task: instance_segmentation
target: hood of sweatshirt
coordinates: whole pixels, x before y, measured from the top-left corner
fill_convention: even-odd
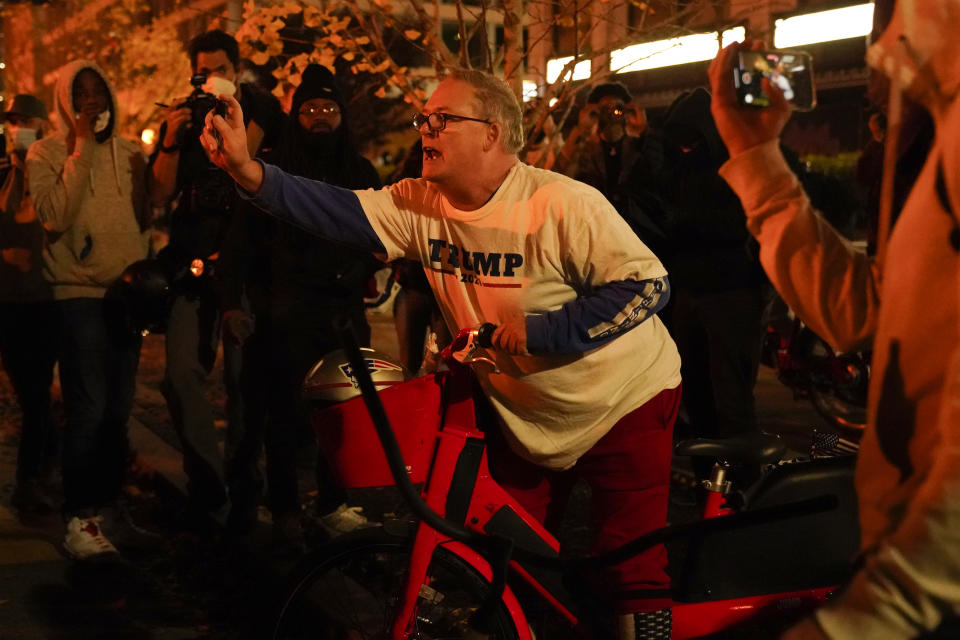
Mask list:
[[[55,88],[55,98],[56,108],[64,127],[64,133],[71,133],[75,132],[77,112],[73,102],[73,88],[78,75],[85,70],[89,70],[95,73],[103,80],[109,95],[109,107],[111,115],[107,127],[107,138],[101,144],[109,141],[117,189],[121,187],[120,168],[118,164],[118,158],[116,124],[118,109],[116,94],[111,82],[102,69],[94,62],[87,60],[77,60],[67,64],[61,68]],[[97,191],[92,170],[90,178],[92,191]]]
[[[719,134],[710,111],[711,95],[704,87],[698,87],[679,96],[670,106],[663,122],[662,127],[668,139],[675,143],[683,141],[688,142],[699,140],[703,147],[702,151],[714,168],[719,168],[729,157],[725,146]]]
[[[98,75],[103,81],[109,94],[109,103],[111,114],[108,126],[110,138],[116,135],[116,124],[118,109],[116,94],[109,79],[100,67],[90,60],[78,60],[69,63],[61,68],[55,89],[55,99],[57,111],[65,127],[72,131],[74,130],[77,113],[73,103],[73,89],[77,76],[83,71],[88,69]]]

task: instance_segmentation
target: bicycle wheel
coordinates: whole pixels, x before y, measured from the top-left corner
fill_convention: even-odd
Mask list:
[[[305,637],[314,640],[389,640],[395,606],[402,590],[410,556],[409,540],[378,531],[365,531],[333,543],[305,561],[284,598],[273,636],[275,640],[298,640]],[[428,586],[422,588],[415,612],[416,626],[411,638],[418,640],[437,640],[463,637],[470,616],[481,604],[488,588],[487,581],[457,555],[438,547],[428,569]],[[501,606],[496,614],[495,631],[489,638],[497,640],[514,640],[518,636],[506,607]]]

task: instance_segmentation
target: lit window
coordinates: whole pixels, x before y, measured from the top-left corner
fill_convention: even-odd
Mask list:
[[[546,76],[548,84],[555,82],[566,64],[573,60],[573,56],[557,58],[547,60],[547,71]],[[573,69],[572,80],[582,80],[589,79],[591,75],[591,64],[589,59],[578,62]]]
[[[810,44],[864,36],[869,35],[872,30],[874,4],[865,4],[801,15],[775,21],[774,46],[778,48],[787,48]]]
[[[610,57],[611,69],[616,73],[621,73],[646,70],[709,60],[715,57],[721,46],[718,42],[716,32],[708,32],[633,45],[611,52]],[[733,42],[744,40],[745,30],[742,26],[723,31],[720,39],[724,47]]]

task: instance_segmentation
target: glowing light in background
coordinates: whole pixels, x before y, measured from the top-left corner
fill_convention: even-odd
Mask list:
[[[736,41],[742,41],[745,36],[745,30],[742,26],[722,31],[721,38],[722,45],[718,44],[716,32],[702,33],[633,45],[611,52],[610,57],[611,69],[618,73],[639,71],[709,60],[713,59],[721,47]]]
[[[874,3],[858,5],[775,20],[774,47],[785,48],[857,37],[864,37],[872,32]]]
[[[552,83],[556,81],[564,67],[564,66],[574,59],[572,55],[567,57],[555,58],[547,61],[547,71],[546,76],[547,82]],[[584,60],[577,63],[573,69],[572,77],[567,80],[585,80],[590,78],[591,74],[591,67],[590,60]]]
[[[523,101],[526,102],[535,99],[539,97],[539,91],[538,86],[535,82],[527,80],[522,80],[522,89]]]

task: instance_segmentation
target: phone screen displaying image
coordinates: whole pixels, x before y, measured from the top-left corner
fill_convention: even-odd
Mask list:
[[[770,98],[762,91],[761,78],[766,77],[782,91],[784,96],[795,110],[810,110],[815,106],[816,101],[811,57],[807,53],[783,51],[741,51],[739,55],[739,63],[734,72],[734,80],[740,103],[748,106],[762,108],[770,105]]]

